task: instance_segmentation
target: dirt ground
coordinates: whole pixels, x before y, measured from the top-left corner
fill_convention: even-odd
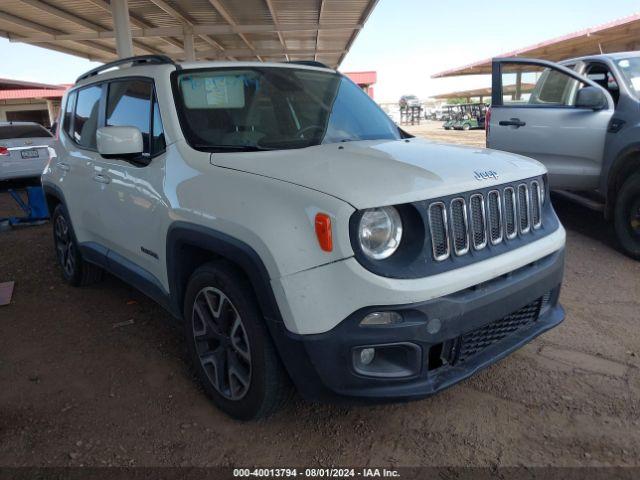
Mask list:
[[[16,280],[13,303],[0,309],[0,466],[132,465],[163,466],[329,466],[333,465],[386,466],[526,466],[640,465],[640,264],[617,252],[611,228],[595,213],[554,198],[554,204],[568,232],[566,273],[561,300],[568,313],[565,322],[501,362],[437,396],[411,403],[352,408],[310,404],[296,397],[285,410],[262,422],[240,423],[227,418],[209,403],[185,366],[182,340],[164,311],[135,290],[111,277],[89,288],[75,289],[64,285],[54,262],[50,224],[0,233],[0,281]],[[407,129],[437,140],[482,144],[484,132],[445,132],[433,123]],[[0,193],[0,216],[7,214],[10,205],[7,193]]]

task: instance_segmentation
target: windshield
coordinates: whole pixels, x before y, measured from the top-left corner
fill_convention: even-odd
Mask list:
[[[262,150],[302,148],[314,145],[347,141],[402,138],[399,129],[389,118],[358,86],[339,74],[303,69],[268,67],[225,68],[178,71],[174,73],[174,85],[181,125],[188,142],[195,148],[209,151]]]
[[[635,56],[633,57],[625,58],[617,61],[617,64],[624,77],[625,81],[633,93],[635,93],[636,97],[640,97],[640,56]]]

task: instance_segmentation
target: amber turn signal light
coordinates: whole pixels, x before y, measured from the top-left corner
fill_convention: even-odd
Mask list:
[[[333,248],[332,235],[331,220],[328,214],[322,213],[318,213],[315,217],[315,230],[320,246],[322,250],[327,252],[331,252]]]

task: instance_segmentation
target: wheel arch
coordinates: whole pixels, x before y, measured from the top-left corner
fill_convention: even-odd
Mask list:
[[[66,207],[66,203],[64,195],[62,191],[58,186],[43,182],[42,185],[49,214],[51,216],[57,205],[62,204]]]
[[[268,323],[272,321],[281,321],[281,317],[271,285],[268,272],[260,257],[253,248],[244,242],[219,231],[187,222],[177,221],[168,228],[166,250],[167,275],[173,310],[177,312],[182,312],[187,282],[194,270],[207,261],[219,259],[229,262],[245,276],[251,285],[263,314]]]

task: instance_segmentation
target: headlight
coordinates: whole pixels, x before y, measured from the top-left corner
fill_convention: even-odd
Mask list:
[[[383,207],[366,210],[359,221],[358,234],[359,243],[364,253],[372,259],[379,260],[387,258],[393,254],[399,246],[402,235],[402,224],[400,216],[396,209],[392,207]]]

